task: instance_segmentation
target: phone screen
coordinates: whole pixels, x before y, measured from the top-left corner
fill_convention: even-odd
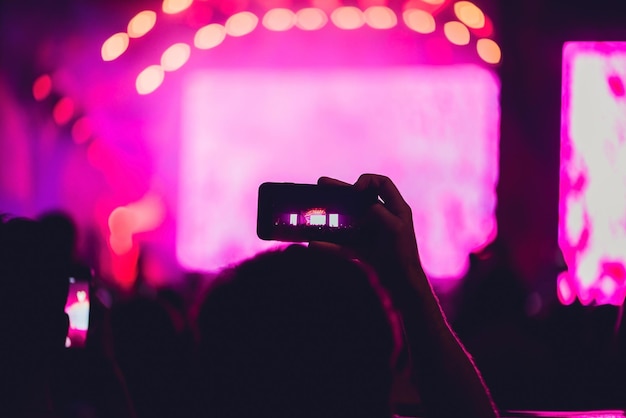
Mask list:
[[[65,344],[66,348],[80,348],[85,347],[89,325],[89,316],[90,308],[89,289],[90,285],[89,280],[73,277],[69,277],[69,289],[65,307],[65,311],[69,318],[69,326]]]
[[[377,198],[370,194],[359,192],[349,186],[324,186],[308,184],[280,183],[263,183],[259,188],[257,227],[257,234],[261,239],[294,242],[321,241],[346,243],[356,238],[359,230],[359,221],[365,209],[375,202]]]

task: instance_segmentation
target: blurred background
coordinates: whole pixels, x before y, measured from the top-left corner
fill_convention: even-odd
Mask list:
[[[418,242],[426,269],[457,331],[480,366],[498,404],[507,409],[605,409],[626,407],[622,307],[626,286],[626,108],[624,103],[626,70],[626,3],[606,0],[587,2],[524,0],[495,1],[405,0],[198,0],[132,1],[110,0],[2,0],[0,12],[0,212],[33,217],[55,209],[67,213],[78,226],[80,256],[95,272],[102,297],[110,303],[123,294],[174,289],[188,299],[219,269],[277,243],[260,242],[255,233],[257,185],[265,181],[315,182],[322,174],[353,182],[362,172],[377,172],[392,177],[413,208]]]

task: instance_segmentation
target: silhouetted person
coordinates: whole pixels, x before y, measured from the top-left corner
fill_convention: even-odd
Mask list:
[[[187,375],[190,352],[189,343],[184,332],[164,303],[158,300],[142,296],[137,296],[131,299],[114,304],[111,311],[111,322],[115,356],[125,378],[138,418],[173,417],[180,416],[187,403]]]
[[[89,269],[77,263],[74,254],[76,238],[76,230],[71,219],[60,212],[46,215],[36,221],[22,218],[0,219],[0,332],[2,344],[0,348],[0,417],[98,417],[130,418],[134,416],[121,377],[111,362],[103,356],[99,346],[95,345],[81,349],[65,349],[69,321],[65,309],[69,287],[69,276],[90,275]]]
[[[0,334],[2,338],[0,376],[0,415],[8,417],[56,417],[59,409],[53,393],[55,371],[58,366],[64,347],[68,326],[68,318],[64,311],[68,288],[68,281],[63,260],[58,260],[45,235],[44,229],[40,223],[30,220],[17,218],[9,220],[0,220]]]
[[[351,187],[376,192],[384,202],[373,205],[363,220],[364,236],[354,247],[341,247],[326,243],[317,243],[308,247],[296,246],[261,254],[223,273],[204,301],[198,314],[199,360],[196,378],[197,398],[200,404],[197,416],[240,417],[248,416],[299,417],[391,417],[390,395],[394,362],[399,351],[398,338],[399,323],[393,313],[388,295],[402,318],[402,334],[408,353],[412,380],[419,390],[425,414],[429,416],[466,417],[492,417],[497,415],[487,390],[469,356],[450,329],[432,289],[421,267],[414,234],[411,211],[392,182],[384,176],[364,175]],[[337,180],[321,178],[319,183],[345,185]]]
[[[391,361],[395,345],[391,324],[365,269],[340,256],[298,246],[292,246],[283,251],[264,253],[228,272],[225,282],[211,291],[203,306],[199,319],[202,336],[200,348],[205,363],[202,368],[207,390],[206,406],[213,416],[242,416],[254,413],[260,416],[329,416],[335,413],[347,416],[389,416],[389,399],[391,383]]]

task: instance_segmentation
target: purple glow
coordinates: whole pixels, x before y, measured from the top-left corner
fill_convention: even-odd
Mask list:
[[[626,43],[602,43],[582,42],[566,44],[564,49],[563,68],[563,96],[561,142],[560,198],[559,207],[559,243],[569,270],[567,274],[559,279],[559,297],[563,303],[572,303],[575,297],[568,297],[569,289],[584,304],[622,304],[626,293],[626,177],[626,102],[624,96],[624,81],[626,77]]]
[[[371,69],[227,70],[198,71],[187,80],[183,95],[183,130],[179,184],[177,254],[180,264],[189,268],[210,270],[231,263],[272,245],[255,238],[256,198],[258,185],[265,181],[315,182],[318,176],[326,175],[352,182],[363,172],[385,173],[394,180],[413,209],[417,236],[426,271],[436,278],[458,278],[466,272],[469,252],[482,247],[494,238],[496,231],[494,212],[496,201],[495,189],[498,177],[499,84],[491,72],[472,64],[447,67],[386,67]]]

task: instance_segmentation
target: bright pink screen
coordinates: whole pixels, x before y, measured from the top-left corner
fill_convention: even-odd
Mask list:
[[[559,297],[563,303],[571,303],[577,298],[584,304],[622,304],[626,290],[626,103],[624,84],[626,80],[626,43],[567,43],[564,49],[561,166],[559,240],[569,271],[560,276],[558,284]]]
[[[472,64],[446,67],[389,67],[366,69],[221,70],[197,72],[186,83],[183,104],[183,132],[179,194],[177,256],[182,265],[189,268],[211,270],[239,260],[276,243],[261,242],[255,235],[257,187],[264,181],[314,183],[321,174],[353,183],[364,172],[385,174],[392,178],[414,210],[415,227],[425,268],[435,278],[458,278],[466,272],[469,252],[483,246],[492,240],[496,232],[494,213],[496,202],[495,190],[498,176],[499,108],[499,83],[490,71]]]

